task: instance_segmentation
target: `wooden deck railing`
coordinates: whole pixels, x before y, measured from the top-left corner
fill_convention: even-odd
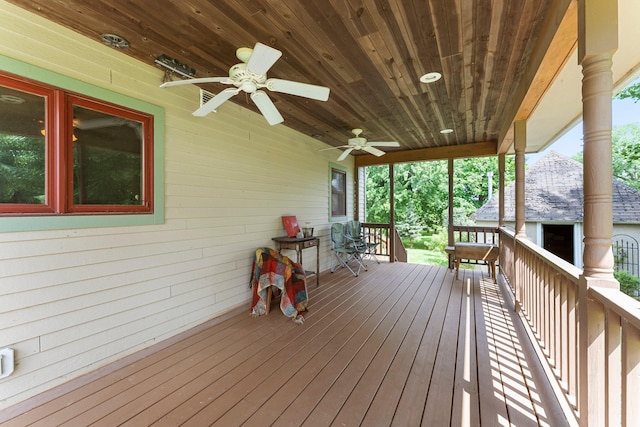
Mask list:
[[[467,226],[455,225],[452,227],[453,239],[454,242],[464,242],[481,243],[498,244],[499,240],[499,229],[495,227],[489,227]]]
[[[517,306],[539,347],[540,353],[547,363],[551,377],[579,425],[583,426],[618,425],[627,426],[636,425],[640,417],[640,406],[636,400],[640,389],[640,303],[616,289],[596,287],[587,288],[587,282],[580,278],[581,270],[527,240],[516,239],[512,232],[500,229],[501,252],[500,257],[501,272],[513,290]]]
[[[455,257],[453,249],[456,242],[485,243],[498,245],[500,236],[498,227],[489,227],[467,226],[455,225],[450,228],[450,235],[452,239],[448,246],[443,249],[447,252],[449,259],[449,268],[453,268],[454,259]],[[475,264],[486,263],[483,260],[463,259],[462,262],[468,264]]]
[[[386,256],[390,256],[390,240],[391,236],[390,229],[391,229],[390,224],[376,223],[362,223],[364,236],[369,236],[370,241],[373,243],[380,243],[376,250],[376,255]],[[396,254],[395,260],[402,262],[407,262],[407,254],[406,249],[402,243],[396,230],[395,242]]]

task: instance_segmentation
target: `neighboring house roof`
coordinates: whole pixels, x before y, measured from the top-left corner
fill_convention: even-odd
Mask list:
[[[583,167],[581,163],[552,151],[529,168],[525,173],[525,220],[531,222],[551,221],[574,222],[583,222]],[[640,192],[614,178],[612,197],[614,223],[640,223]],[[498,220],[498,195],[496,195],[473,214],[472,218],[476,220],[494,221]],[[513,221],[515,217],[515,181],[505,188],[505,220]]]

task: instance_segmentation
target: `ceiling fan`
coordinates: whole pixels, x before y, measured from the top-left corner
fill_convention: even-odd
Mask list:
[[[356,136],[348,140],[348,145],[333,147],[324,150],[339,148],[346,148],[336,161],[342,161],[354,150],[363,150],[376,156],[381,156],[385,154],[385,152],[374,147],[398,147],[401,145],[397,142],[368,142],[367,139],[359,136],[363,132],[361,128],[352,129],[352,133]]]
[[[266,88],[271,91],[289,94],[322,101],[327,101],[330,90],[326,87],[273,78],[267,78],[267,72],[281,56],[283,52],[257,42],[253,49],[247,47],[237,49],[236,56],[242,62],[231,67],[228,77],[208,77],[166,82],[159,87],[168,87],[187,84],[206,83],[220,83],[236,86],[223,90],[213,97],[205,102],[201,102],[202,106],[193,112],[193,116],[204,116],[213,111],[228,99],[242,91],[248,93],[255,104],[270,125],[274,125],[283,122],[283,118],[266,92],[260,89]]]

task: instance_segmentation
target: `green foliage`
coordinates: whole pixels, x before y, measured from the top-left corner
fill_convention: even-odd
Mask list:
[[[13,203],[40,204],[44,202],[45,186],[45,161],[44,138],[36,138],[8,135],[0,135],[0,203]]]
[[[636,103],[640,98],[640,82],[630,85],[617,94],[615,98],[620,99],[633,99]]]
[[[409,243],[409,247],[413,247],[413,243],[419,240],[422,236],[422,227],[419,220],[418,216],[414,208],[412,203],[410,203],[405,215],[403,219],[396,224],[396,227],[401,237],[408,239]]]
[[[93,148],[89,146],[82,148],[82,143],[78,142],[74,144],[73,158],[74,203],[105,204],[139,204],[141,195],[141,174],[142,167],[140,154]],[[44,138],[9,135],[0,135],[0,203],[41,204],[45,202],[45,180],[46,172],[45,162],[46,158]]]
[[[632,297],[637,298],[640,291],[640,279],[626,271],[615,271],[614,276],[620,284],[620,290],[624,293]]]
[[[612,168],[613,176],[630,187],[640,190],[640,123],[631,123],[626,125],[616,126],[612,129]],[[583,152],[579,152],[572,158],[583,163]]]
[[[423,241],[425,249],[432,251],[437,252],[444,254],[444,249],[448,242],[448,237],[447,233],[446,228],[442,228],[439,232],[434,234],[430,236],[425,237]]]
[[[409,238],[409,233],[415,232],[419,229],[425,229],[435,233],[448,224],[448,170],[446,161],[432,161],[430,162],[408,163],[395,165],[394,190],[395,197],[394,202],[395,221],[401,231],[401,235]],[[498,189],[498,162],[496,157],[487,157],[456,160],[454,166],[454,223],[458,225],[469,225],[468,217],[487,201],[488,191],[488,183],[487,172],[493,172],[492,190],[495,195]],[[385,166],[366,167],[366,200],[367,222],[389,223],[389,168]],[[505,185],[513,181],[515,166],[514,157],[508,156],[505,163]]]
[[[409,263],[418,264],[423,264],[443,266],[448,266],[448,258],[442,253],[435,251],[426,250],[420,249],[407,249],[408,261]]]
[[[371,166],[365,168],[366,201],[365,202],[367,218],[366,216],[366,222],[381,223],[389,223],[389,214],[390,210],[389,197],[390,188],[389,183],[389,179],[388,166],[385,165],[381,166]]]
[[[640,123],[633,123],[614,127],[612,131],[612,171],[614,176],[631,187],[640,190]]]

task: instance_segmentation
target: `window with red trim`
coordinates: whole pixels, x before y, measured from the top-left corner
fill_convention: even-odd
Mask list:
[[[153,213],[153,116],[148,114],[10,75],[0,73],[0,215],[38,214],[42,215],[124,213]]]

